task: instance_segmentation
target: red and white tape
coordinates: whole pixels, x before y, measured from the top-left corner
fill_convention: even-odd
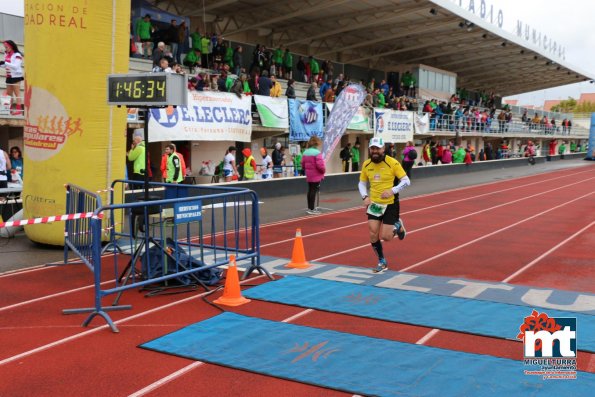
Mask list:
[[[87,212],[85,213],[79,213],[62,215],[37,218],[16,221],[12,221],[0,223],[0,228],[16,226],[21,226],[35,224],[42,224],[63,221],[94,217],[94,212]],[[104,215],[100,214],[95,218],[102,218]]]

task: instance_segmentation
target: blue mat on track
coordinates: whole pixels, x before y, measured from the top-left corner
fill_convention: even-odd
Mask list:
[[[544,381],[540,377],[524,375],[523,362],[488,356],[459,352],[284,323],[254,318],[226,312],[141,345],[142,348],[272,376],[368,396],[491,396],[558,395],[591,396],[595,386],[595,374],[579,372],[575,381]]]
[[[417,325],[473,334],[516,340],[520,326],[526,317],[531,315],[531,307],[430,294],[413,291],[398,290],[311,278],[287,276],[281,279],[258,286],[245,291],[243,295],[249,298],[370,318]],[[549,317],[577,317],[577,346],[579,350],[595,352],[595,316],[565,311],[538,309],[539,312],[546,312]]]

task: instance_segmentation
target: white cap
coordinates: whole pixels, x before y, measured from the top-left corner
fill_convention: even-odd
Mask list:
[[[275,147],[278,151],[281,147],[281,144],[282,143],[278,142],[275,144]]]
[[[384,142],[382,138],[378,137],[375,137],[371,139],[369,143],[369,148],[374,147],[380,148],[384,148]]]
[[[139,136],[139,137],[143,138],[144,136],[144,130],[141,128],[137,129],[135,129],[133,133],[133,137]]]

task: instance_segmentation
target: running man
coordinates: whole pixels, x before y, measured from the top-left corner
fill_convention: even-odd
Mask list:
[[[395,159],[384,154],[385,146],[382,138],[375,137],[370,140],[369,147],[369,159],[364,162],[360,176],[358,188],[367,210],[369,232],[371,245],[378,258],[378,266],[372,271],[376,273],[383,272],[389,267],[383,253],[382,240],[391,241],[396,234],[401,241],[405,238],[406,232],[402,221],[399,216],[400,208],[398,193],[406,187],[410,185],[410,181],[400,163]]]

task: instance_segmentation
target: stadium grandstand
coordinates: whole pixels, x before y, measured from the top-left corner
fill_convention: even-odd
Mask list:
[[[177,46],[181,62],[196,48],[198,54],[205,44],[198,62],[181,68],[189,80],[201,82],[206,91],[229,91],[229,87],[215,81],[227,75],[234,80],[245,74],[249,80],[266,72],[276,75],[281,87],[279,99],[285,106],[288,81],[292,78],[296,98],[304,100],[316,82],[315,97],[318,102],[326,100],[320,86],[330,78],[330,88],[340,89],[348,83],[362,83],[369,90],[359,114],[363,123],[346,131],[328,163],[327,173],[339,173],[343,166],[338,152],[349,143],[366,142],[375,134],[374,109],[415,113],[414,143],[419,152],[427,141],[449,145],[493,149],[493,160],[522,156],[528,140],[535,141],[539,156],[549,155],[552,141],[566,142],[567,150],[584,151],[589,137],[589,120],[575,119],[572,115],[503,104],[502,97],[595,79],[595,75],[565,61],[565,49],[550,38],[519,22],[515,33],[501,29],[504,15],[495,4],[480,9],[478,2],[438,0],[382,0],[360,1],[347,0],[278,2],[254,0],[196,0],[133,1],[131,8],[130,72],[151,72],[155,65],[138,37],[137,22],[150,14],[153,30],[151,48],[164,41],[164,54],[170,54]],[[260,147],[272,149],[277,142],[290,149],[285,152],[286,176],[294,176],[291,157],[304,141],[291,135],[288,121],[282,126],[271,126],[255,103],[259,96],[252,87],[251,142],[228,141],[202,132],[199,139],[167,137],[150,139],[151,162],[158,165],[165,145],[172,140],[185,149],[186,163],[194,183],[214,182],[212,164],[218,163],[230,144],[238,147],[238,156],[245,146],[257,154]],[[24,115],[12,111],[9,99],[3,95],[0,111],[0,147],[23,146]],[[2,14],[1,36],[14,39],[24,52],[23,18]],[[128,140],[144,123],[143,115],[130,108],[128,118]],[[187,25],[179,41],[167,35],[171,19]],[[394,153],[399,154],[405,144],[405,140],[394,142]],[[322,105],[322,117],[327,117],[330,107]],[[366,145],[361,145],[362,162],[367,156]],[[236,61],[233,67],[224,67],[228,60]],[[287,65],[285,51],[291,54]],[[222,46],[227,53],[218,54]],[[247,83],[241,95],[247,94]],[[1,92],[5,89],[2,77]]]

